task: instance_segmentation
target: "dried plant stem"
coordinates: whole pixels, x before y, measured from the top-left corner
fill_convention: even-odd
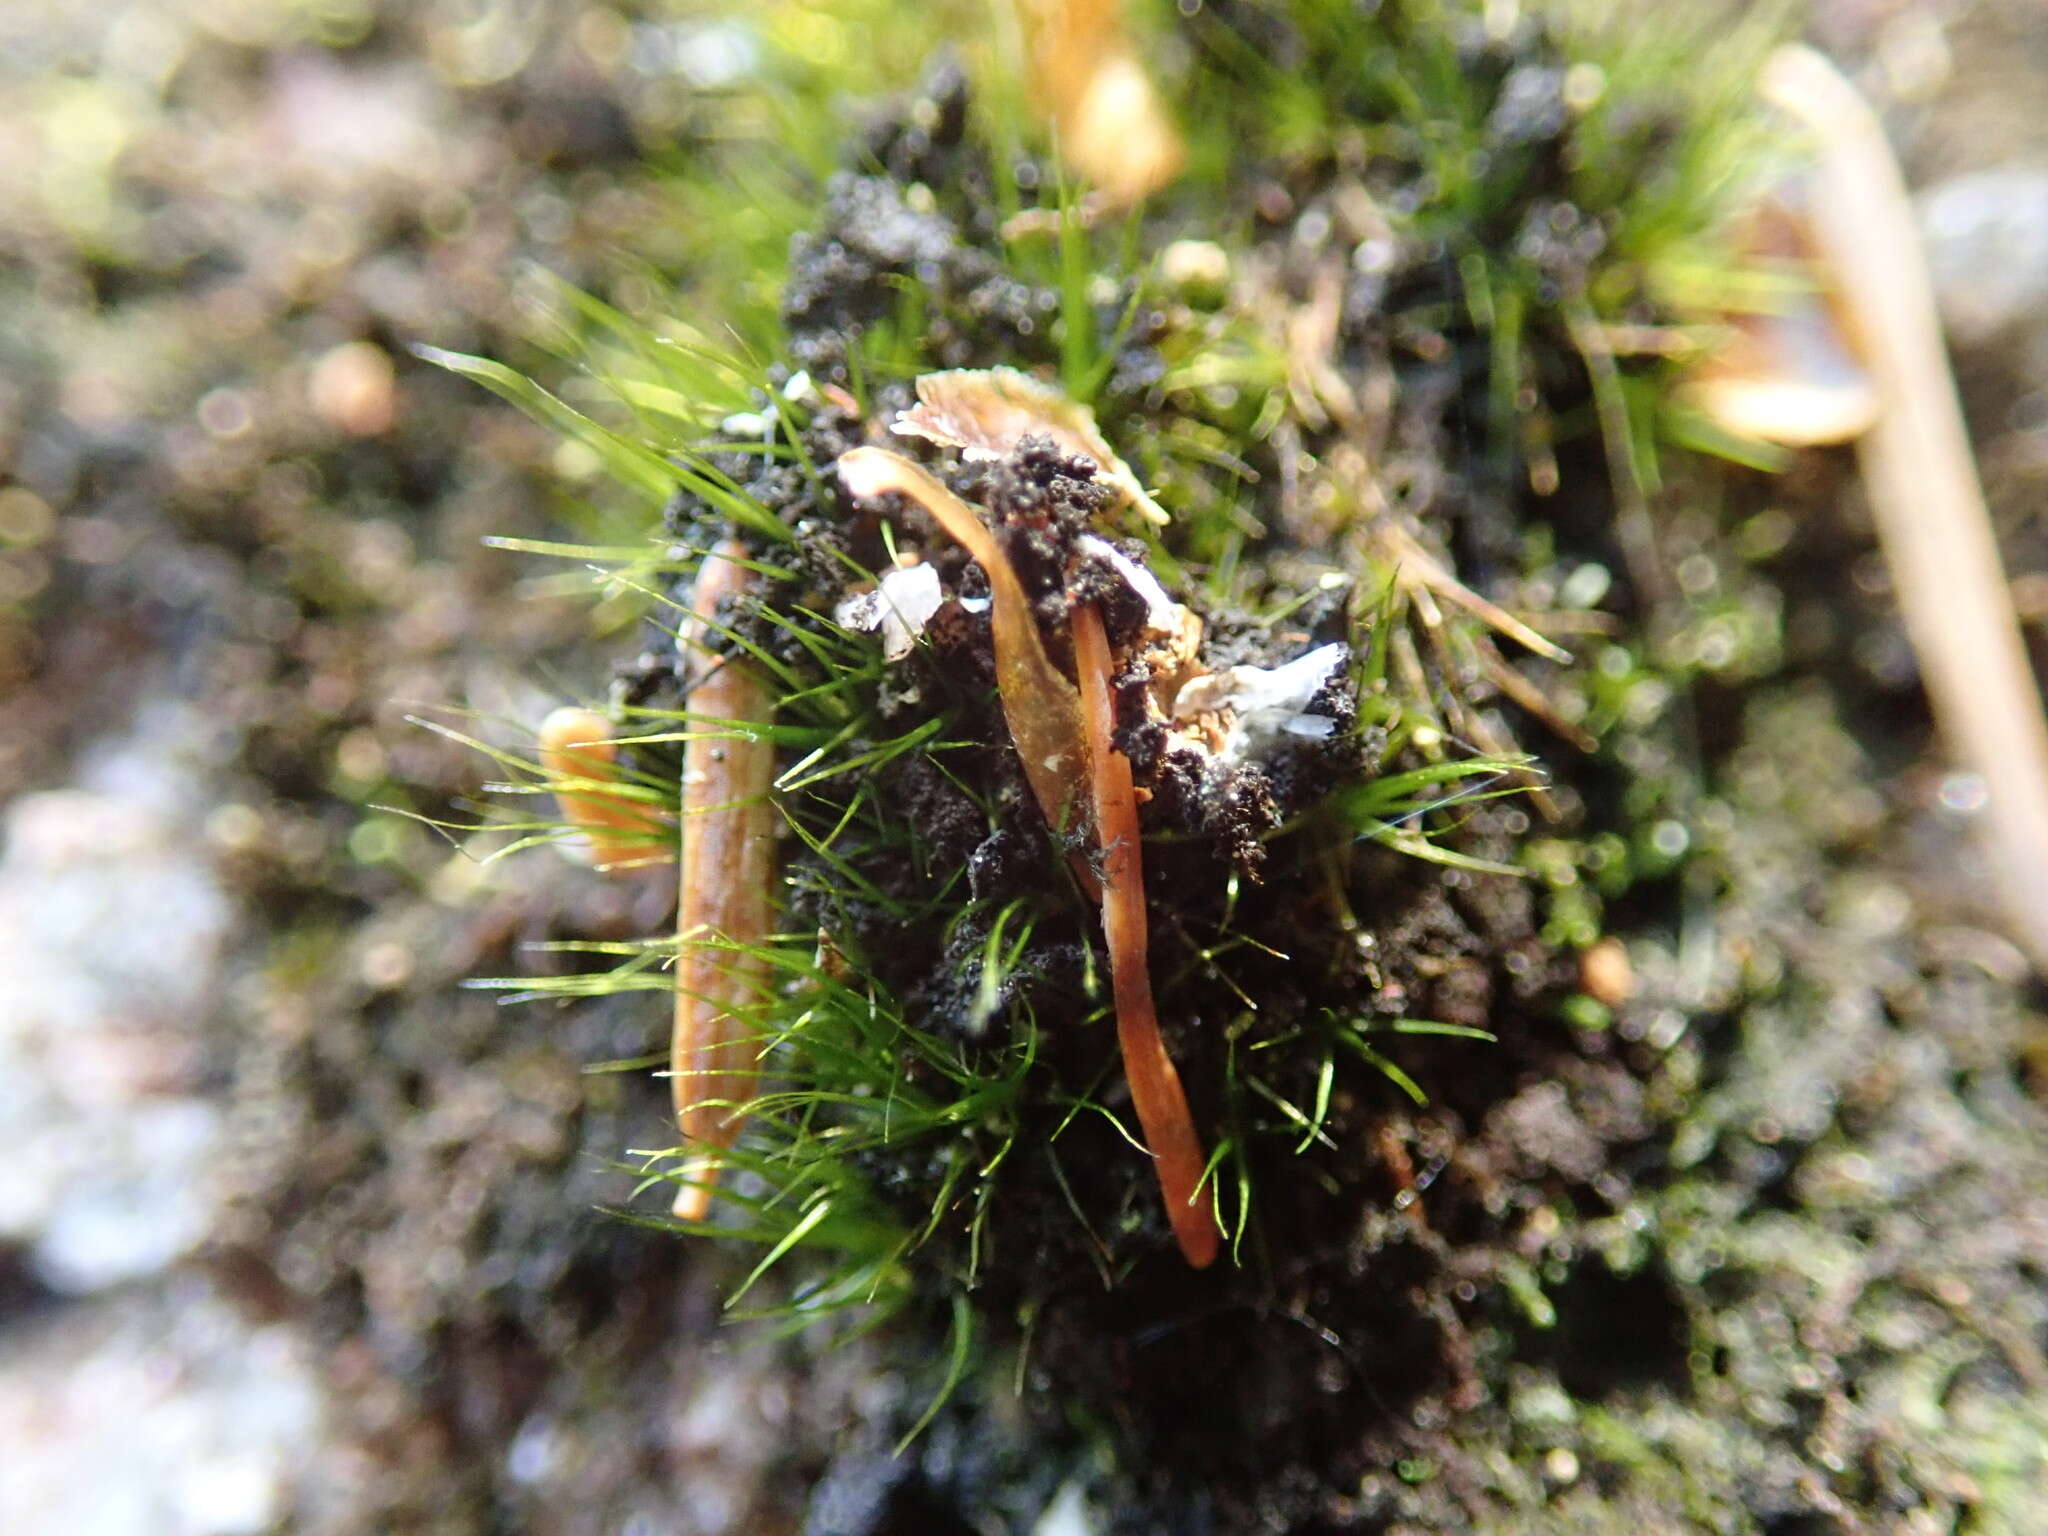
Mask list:
[[[1073,641],[1081,691],[1096,823],[1103,861],[1103,922],[1110,958],[1119,1042],[1133,1103],[1155,1166],[1171,1225],[1184,1257],[1193,1268],[1207,1267],[1216,1257],[1220,1237],[1209,1199],[1200,1192],[1206,1160],[1177,1071],[1161,1039],[1149,974],[1146,907],[1137,810],[1130,760],[1113,748],[1110,650],[1100,615],[1094,605],[1081,605],[1073,615]]]
[[[2048,972],[2048,734],[1982,494],[1938,325],[1931,284],[1906,190],[1875,113],[1831,63],[1808,47],[1783,47],[1768,61],[1761,86],[1767,98],[1811,130],[1820,154],[1813,213],[1823,253],[1878,386],[1882,415],[1858,446],[1867,488],[1905,621],[1939,722],[1957,759],[1982,776],[1989,792],[1985,829],[1993,844],[2008,911],[2037,968]]]
[[[681,789],[682,834],[675,1005],[671,1058],[672,1091],[678,1128],[691,1155],[673,1209],[680,1219],[697,1221],[707,1214],[722,1152],[736,1141],[743,1118],[737,1107],[752,1095],[751,1045],[739,1020],[766,987],[767,963],[758,951],[771,932],[775,812],[767,797],[774,773],[774,748],[765,734],[747,729],[770,723],[773,699],[757,668],[742,656],[710,656],[705,639],[723,601],[745,589],[745,550],[729,541],[706,555],[694,588],[691,620],[681,637],[685,665],[709,668],[687,697],[693,735],[686,744]]]
[[[611,723],[601,714],[575,706],[554,710],[543,723],[538,734],[539,764],[554,788],[562,815],[587,841],[592,865],[609,871],[666,858],[659,851],[659,826],[646,810],[632,799],[603,790],[620,782]]]
[[[1396,562],[1402,584],[1412,592],[1419,589],[1453,602],[1490,626],[1534,652],[1560,664],[1571,664],[1571,654],[1531,628],[1528,624],[1460,582],[1422,548],[1412,535],[1390,520],[1382,528],[1383,545],[1389,557]]]

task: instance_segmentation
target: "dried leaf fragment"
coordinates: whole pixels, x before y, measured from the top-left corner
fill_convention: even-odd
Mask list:
[[[742,657],[707,655],[704,638],[723,601],[745,589],[745,549],[729,540],[706,556],[694,585],[691,621],[680,638],[686,664],[707,664],[710,670],[688,695],[687,708],[696,721],[685,750],[681,787],[682,837],[675,1008],[671,1053],[672,1094],[679,1132],[691,1153],[673,1209],[678,1218],[698,1222],[708,1211],[721,1154],[736,1141],[744,1118],[735,1107],[751,1095],[750,1047],[740,1020],[767,984],[767,962],[758,952],[771,933],[775,812],[767,797],[774,773],[774,748],[764,732],[749,729],[772,721],[773,698],[757,667]]]
[[[891,431],[957,449],[969,460],[992,460],[1008,456],[1027,435],[1049,436],[1064,452],[1092,460],[1101,472],[1148,521],[1161,526],[1170,520],[1103,436],[1089,408],[1015,368],[1001,367],[983,370],[950,370],[920,376],[916,383],[919,404],[899,414]]]

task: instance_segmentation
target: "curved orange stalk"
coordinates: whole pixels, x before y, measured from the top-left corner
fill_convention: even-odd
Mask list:
[[[748,1045],[738,1015],[760,996],[768,966],[761,956],[726,945],[760,946],[771,932],[774,812],[767,798],[774,771],[774,748],[765,735],[746,728],[771,721],[774,702],[757,668],[742,656],[707,656],[703,637],[724,599],[743,590],[748,578],[743,547],[727,540],[706,556],[694,586],[691,621],[680,639],[686,665],[709,665],[709,673],[687,694],[687,709],[698,720],[686,745],[681,786],[682,832],[675,1007],[671,1060],[673,1102],[681,1137],[697,1153],[686,1165],[673,1210],[681,1220],[702,1220],[708,1211],[721,1154],[736,1141],[743,1117],[734,1106],[752,1095]]]
[[[553,786],[562,814],[588,842],[592,864],[606,870],[633,862],[651,862],[657,850],[654,840],[658,829],[652,817],[632,799],[602,792],[599,786],[619,782],[611,723],[600,713],[577,707],[560,707],[549,714],[538,732],[538,757],[541,768]]]
[[[999,542],[969,506],[914,461],[886,450],[862,446],[842,454],[836,467],[850,494],[863,499],[895,491],[917,502],[982,566],[992,589],[991,621],[1000,701],[1027,779],[1054,831],[1066,830],[1085,756],[1081,703],[1074,687],[1053,665],[1033,620],[1030,600]]]
[[[1195,1268],[1207,1267],[1217,1255],[1219,1235],[1208,1200],[1199,1198],[1206,1160],[1179,1077],[1161,1038],[1149,976],[1146,914],[1137,808],[1129,759],[1112,748],[1111,656],[1100,614],[1090,603],[1074,610],[1072,630],[1097,827],[1103,858],[1103,922],[1111,966],[1119,1042],[1133,1103],[1153,1158],[1171,1224],[1184,1257]]]

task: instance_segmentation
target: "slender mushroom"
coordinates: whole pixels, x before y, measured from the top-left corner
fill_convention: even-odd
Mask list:
[[[838,459],[838,474],[851,495],[864,499],[895,491],[919,503],[983,568],[994,594],[991,615],[1000,700],[1028,782],[1054,831],[1067,831],[1085,752],[1080,702],[1074,686],[1054,667],[1032,618],[1030,601],[1002,547],[969,506],[916,463],[886,450],[861,446]]]
[[[750,1092],[750,1047],[740,1020],[766,984],[767,962],[759,951],[772,929],[774,810],[767,797],[774,773],[774,748],[761,728],[773,718],[773,699],[756,665],[739,655],[712,655],[706,638],[726,600],[746,589],[745,549],[729,540],[706,555],[694,585],[691,617],[678,640],[685,664],[706,669],[686,697],[692,722],[681,782],[682,833],[675,1004],[671,1057],[672,1095],[679,1131],[688,1153],[674,1207],[676,1217],[697,1222],[707,1214],[723,1153],[736,1141],[744,1118],[740,1108]]]
[[[1984,779],[1988,794],[1986,824],[2009,916],[2038,969],[2048,972],[2048,732],[1981,490],[1939,328],[1931,283],[1906,189],[1875,113],[1831,63],[1810,48],[1792,45],[1774,53],[1763,70],[1763,95],[1810,130],[1819,153],[1813,213],[1819,245],[1877,387],[1881,411],[1859,442],[1859,461],[1902,612],[1940,725],[1955,756]]]
[[[1072,627],[1076,666],[1080,681],[1097,833],[1102,855],[1102,915],[1111,968],[1119,1043],[1132,1098],[1181,1252],[1192,1268],[1206,1268],[1216,1257],[1220,1236],[1209,1202],[1200,1198],[1206,1160],[1178,1073],[1161,1038],[1149,975],[1146,910],[1139,823],[1130,761],[1112,746],[1113,719],[1110,652],[1099,610],[1090,603],[1075,610]]]
[[[1075,610],[1073,633],[1079,690],[1052,665],[1031,613],[1030,601],[1000,544],[970,507],[921,467],[884,449],[852,449],[838,460],[842,481],[856,498],[898,492],[918,502],[984,567],[993,593],[991,616],[999,697],[1028,782],[1052,826],[1063,828],[1076,808],[1075,786],[1085,779],[1103,867],[1099,878],[1080,860],[1075,865],[1091,898],[1101,901],[1111,965],[1119,1043],[1135,1108],[1151,1152],[1177,1243],[1190,1266],[1203,1268],[1215,1258],[1219,1236],[1208,1204],[1199,1200],[1205,1160],[1180,1080],[1160,1037],[1147,966],[1147,934],[1136,801],[1129,760],[1112,749],[1108,643],[1093,605]]]

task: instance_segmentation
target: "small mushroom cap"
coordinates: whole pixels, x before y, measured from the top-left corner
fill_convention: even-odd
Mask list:
[[[1761,273],[1780,273],[1792,279],[1773,307],[1724,314],[1725,340],[1696,365],[1681,395],[1721,429],[1737,436],[1793,448],[1838,444],[1862,435],[1876,423],[1881,407],[1877,385],[1860,357],[1858,343],[1824,288],[1827,269],[1813,230],[1808,184],[1795,178],[1777,185],[1748,208],[1733,231],[1733,248]]]
[[[1063,116],[1066,133],[1060,147],[1079,173],[1102,189],[1120,206],[1133,204],[1172,181],[1185,161],[1185,146],[1167,116],[1148,75],[1132,55],[1119,50],[1099,60],[1083,86],[1071,95]]]
[[[1169,183],[1185,162],[1185,147],[1126,30],[1120,0],[1024,0],[1020,7],[1032,53],[1038,97],[1058,128],[1060,156],[1116,206],[1129,206]]]
[[[1807,293],[1783,311],[1730,317],[1728,340],[1696,369],[1682,395],[1720,428],[1736,435],[1793,448],[1843,443],[1863,434],[1876,422],[1880,407],[1875,383],[1853,355],[1823,298]]]
[[[569,705],[552,711],[538,731],[539,764],[553,785],[563,818],[575,827],[581,838],[557,846],[572,861],[615,869],[646,862],[657,856],[658,823],[646,808],[630,798],[605,792],[603,786],[620,784],[613,724],[601,713]]]
[[[1028,435],[1050,437],[1064,452],[1091,460],[1129,503],[1151,522],[1162,526],[1169,520],[1122,458],[1115,453],[1097,426],[1092,409],[1013,367],[998,367],[984,370],[951,370],[921,375],[916,382],[918,404],[898,414],[890,431],[956,449],[970,461],[1004,458]]]

